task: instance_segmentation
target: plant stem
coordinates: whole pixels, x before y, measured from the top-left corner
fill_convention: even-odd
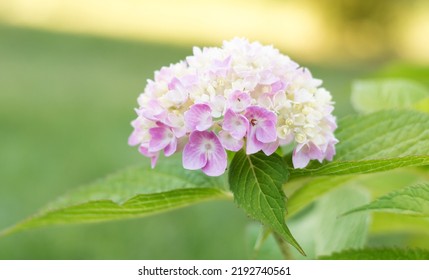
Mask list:
[[[260,234],[259,234],[254,246],[253,250],[252,259],[257,259],[257,257],[262,246],[266,240],[270,235],[272,232],[268,227],[262,226],[261,229]]]
[[[288,260],[292,260],[293,258],[292,254],[291,254],[289,245],[288,244],[278,233],[274,232],[273,231],[273,235],[275,239],[284,258],[284,259]]]

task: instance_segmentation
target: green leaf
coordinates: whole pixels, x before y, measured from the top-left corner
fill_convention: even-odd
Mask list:
[[[429,86],[429,79],[428,81],[429,73],[429,65],[419,65],[400,62],[394,62],[396,63],[391,63],[386,66],[376,73],[374,75],[378,78],[390,78],[410,79],[418,82],[427,86]]]
[[[318,259],[325,260],[429,260],[429,251],[420,249],[410,249],[388,248],[367,248],[359,250],[347,250],[340,252],[335,253],[329,256],[323,256]]]
[[[296,190],[288,195],[288,211],[289,217],[296,215],[300,211],[323,195],[329,192],[347,184],[352,181],[367,189],[371,194],[372,197],[378,197],[402,188],[408,185],[412,185],[420,182],[429,179],[427,172],[408,168],[409,169],[404,168],[404,169],[381,173],[375,173],[363,175],[325,176],[327,177],[314,178],[309,180],[304,178],[290,182],[288,186],[293,185],[297,185]]]
[[[266,156],[261,152],[251,155],[246,155],[242,149],[234,157],[230,165],[229,172],[229,183],[231,191],[234,193],[234,199],[238,205],[244,209],[252,218],[258,220],[278,233],[289,243],[295,247],[301,254],[305,254],[292,235],[285,223],[285,196],[282,190],[282,185],[288,180],[288,171],[285,163],[281,157],[276,154],[270,156]]]
[[[330,175],[358,174],[384,171],[400,167],[429,165],[429,115],[419,112],[403,110],[389,110],[362,116],[347,117],[339,122],[339,126],[336,135],[340,142],[336,146],[337,154],[332,162],[326,162],[322,164],[314,161],[305,169],[290,169],[291,177]]]
[[[315,212],[317,216],[317,224],[314,237],[315,243],[315,251],[317,256],[329,254],[333,252],[351,248],[360,248],[364,246],[366,240],[369,227],[369,213],[361,213],[353,216],[339,217],[344,212],[369,201],[369,194],[362,189],[352,185],[349,187],[341,188],[334,191],[323,197],[317,202]]]
[[[187,171],[180,167],[180,158],[174,157],[162,161],[152,170],[148,165],[133,167],[119,172],[104,179],[72,191],[50,204],[35,215],[1,232],[0,236],[9,234],[27,229],[50,225],[62,224],[98,222],[119,219],[140,217],[161,212],[207,200],[231,198],[230,194],[225,188],[226,183],[224,177],[207,177],[201,172]]]
[[[377,211],[392,212],[416,216],[429,217],[429,184],[420,184],[413,186],[407,187],[390,193],[377,199],[370,203],[357,208],[350,210],[343,215],[364,211]]]
[[[387,109],[398,109],[413,108],[416,103],[425,98],[429,97],[429,91],[419,83],[408,80],[394,79],[384,79],[382,80],[368,80],[356,81],[352,86],[351,102],[354,108],[357,112],[364,113],[370,113]]]
[[[373,212],[371,216],[372,223],[370,230],[371,234],[383,235],[384,234],[391,234],[392,232],[408,234],[425,234],[427,235],[429,227],[429,218],[424,218],[400,214],[389,212]]]
[[[309,259],[314,259],[321,255],[331,254],[333,252],[350,248],[360,248],[365,244],[369,227],[369,213],[360,213],[360,215],[339,218],[338,216],[346,211],[369,201],[369,195],[367,191],[352,181],[344,184],[341,188],[336,189],[329,193],[322,196],[309,207],[288,219],[287,220],[289,227],[294,233],[297,239],[306,252]],[[294,258],[299,259],[303,259],[295,253]]]
[[[290,217],[296,214],[318,198],[334,189],[342,186],[346,183],[354,178],[354,176],[341,176],[337,177],[333,177],[319,178],[312,180],[299,189],[290,196],[288,200],[288,213]]]

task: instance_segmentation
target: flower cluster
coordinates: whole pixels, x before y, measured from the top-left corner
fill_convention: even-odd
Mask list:
[[[200,169],[209,176],[217,176],[224,173],[227,165],[227,155],[225,150],[236,151],[245,148],[246,154],[252,154],[262,150],[267,156],[274,153],[280,145],[297,144],[294,149],[292,159],[295,168],[304,168],[313,158],[321,162],[326,159],[331,161],[335,153],[335,145],[338,141],[333,135],[336,125],[330,93],[320,86],[322,82],[312,77],[311,73],[271,46],[264,46],[257,42],[251,43],[244,39],[236,38],[230,41],[225,41],[222,48],[193,48],[193,55],[180,62],[161,69],[155,72],[154,80],[149,80],[145,89],[138,99],[137,117],[132,123],[134,130],[129,139],[129,145],[139,145],[139,151],[145,156],[151,158],[153,168],[161,152],[167,157],[177,152],[183,151],[183,167],[192,170]]]

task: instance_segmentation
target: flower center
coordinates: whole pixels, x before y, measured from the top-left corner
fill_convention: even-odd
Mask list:
[[[254,126],[256,125],[258,121],[256,119],[252,118],[250,121],[251,125]]]
[[[206,143],[205,146],[204,146],[207,151],[210,151],[214,148],[213,147],[212,143]]]

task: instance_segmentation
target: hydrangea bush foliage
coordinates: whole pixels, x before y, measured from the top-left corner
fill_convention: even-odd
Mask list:
[[[428,181],[429,151],[429,91],[423,86],[409,80],[395,79],[357,81],[352,88],[352,104],[357,114],[336,121],[331,95],[311,73],[271,46],[237,38],[223,43],[222,47],[194,48],[193,53],[182,61],[156,71],[153,79],[148,81],[143,93],[138,98],[137,118],[132,123],[133,130],[129,138],[129,144],[137,147],[139,152],[150,160],[139,166],[134,166],[64,195],[29,218],[0,232],[1,236],[28,229],[55,224],[88,223],[145,216],[209,200],[219,199],[232,200],[252,218],[262,224],[260,236],[255,239],[255,252],[266,246],[277,246],[286,258],[357,259],[361,258],[404,259],[427,259],[429,253],[421,248],[370,248],[372,238],[405,231],[413,236],[427,238],[429,225],[429,185]]]

